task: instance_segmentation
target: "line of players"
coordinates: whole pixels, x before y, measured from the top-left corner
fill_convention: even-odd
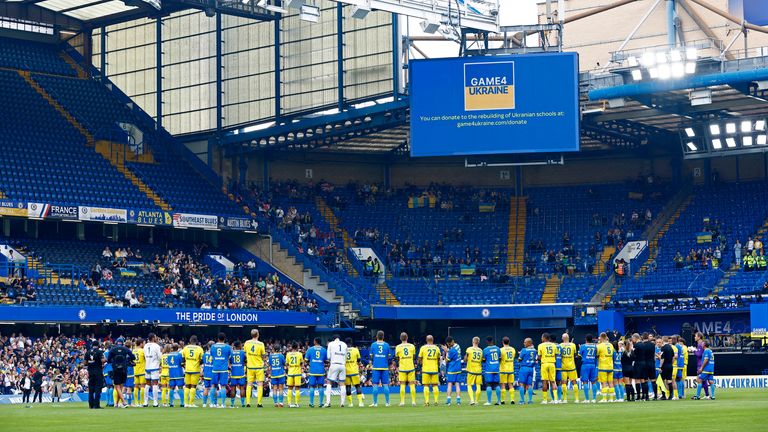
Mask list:
[[[535,371],[539,364],[544,398],[543,403],[567,403],[569,387],[574,393],[576,403],[580,402],[576,357],[581,359],[581,385],[584,403],[595,403],[599,392],[604,402],[631,400],[648,400],[651,396],[676,399],[683,396],[688,350],[679,336],[654,339],[647,335],[635,335],[613,346],[603,332],[596,343],[590,334],[578,348],[565,333],[559,345],[548,332],[542,335],[540,344],[534,349],[532,338],[526,338],[519,354],[510,344],[509,338],[504,337],[500,348],[488,336],[485,348],[480,348],[480,338],[475,336],[464,354],[453,338],[448,337],[444,345],[436,345],[430,334],[418,351],[404,332],[400,336],[401,343],[393,349],[384,339],[384,333],[380,331],[370,349],[371,382],[373,386],[373,407],[378,406],[379,395],[383,394],[386,406],[390,404],[390,366],[395,360],[398,373],[400,406],[404,406],[408,389],[412,405],[416,405],[416,371],[420,369],[425,405],[439,403],[439,378],[441,360],[445,362],[447,389],[446,404],[461,403],[461,375],[466,369],[466,383],[471,406],[480,402],[481,388],[485,385],[486,405],[504,405],[507,393],[510,404],[514,404],[515,387],[519,393],[519,404],[532,403]],[[286,354],[280,353],[278,347],[268,356],[265,344],[259,340],[259,331],[254,329],[248,342],[227,344],[223,332],[203,350],[194,335],[182,349],[176,344],[165,345],[160,356],[155,334],[150,334],[148,341],[124,342],[134,355],[123,388],[108,392],[108,405],[148,406],[149,388],[153,390],[153,405],[173,406],[177,394],[182,406],[196,407],[196,390],[202,376],[204,385],[203,406],[224,408],[226,399],[230,397],[230,408],[235,406],[235,394],[239,391],[240,407],[250,407],[252,391],[256,386],[257,407],[262,407],[265,377],[268,370],[274,406],[283,407],[287,396],[289,407],[299,407],[304,364],[308,370],[309,406],[329,406],[332,384],[338,385],[342,395],[341,406],[346,400],[350,407],[356,393],[359,407],[364,405],[359,373],[361,354],[348,338],[345,344],[335,339],[343,348],[343,358],[333,360],[334,353],[322,346],[319,337],[303,354],[295,342]],[[705,347],[698,379],[697,400],[703,385],[714,393],[714,357],[707,343],[703,342]],[[105,378],[109,388],[111,363],[105,369]],[[664,382],[664,390],[655,386],[659,375]],[[334,364],[343,365],[341,372],[333,373]],[[653,349],[649,357],[648,343]],[[515,377],[515,362],[519,366]],[[494,392],[497,400],[491,403]]]

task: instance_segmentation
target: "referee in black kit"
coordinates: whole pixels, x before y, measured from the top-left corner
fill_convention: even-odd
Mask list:
[[[99,347],[99,341],[93,341],[91,348],[86,355],[86,360],[88,375],[88,401],[90,409],[101,409],[100,402],[103,385],[103,365],[105,360],[103,352]]]

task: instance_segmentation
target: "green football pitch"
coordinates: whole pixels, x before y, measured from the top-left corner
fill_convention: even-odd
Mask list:
[[[349,431],[450,430],[459,432],[509,430],[520,430],[536,432],[555,431],[641,431],[645,432],[673,430],[688,431],[719,431],[742,432],[767,430],[765,415],[768,411],[768,389],[731,390],[719,389],[716,401],[669,401],[599,404],[472,406],[465,404],[461,406],[397,407],[398,396],[394,395],[393,406],[315,409],[304,406],[297,409],[265,407],[261,409],[162,408],[116,409],[89,410],[84,404],[0,405],[0,431],[122,431],[207,431],[214,432],[237,431]]]

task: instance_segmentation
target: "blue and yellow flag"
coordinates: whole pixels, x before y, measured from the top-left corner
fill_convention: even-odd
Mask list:
[[[515,101],[514,66],[514,61],[466,63],[464,67],[464,77],[465,111],[473,111],[507,109],[515,109]]]

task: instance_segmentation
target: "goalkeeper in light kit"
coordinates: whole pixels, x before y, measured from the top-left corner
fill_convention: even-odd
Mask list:
[[[434,339],[431,334],[426,337],[426,344],[421,347],[419,353],[419,361],[421,368],[421,382],[423,386],[423,391],[425,399],[425,406],[430,406],[430,386],[432,386],[432,390],[434,397],[434,403],[438,405],[439,389],[439,367],[441,355],[441,351],[439,347],[434,344]]]

